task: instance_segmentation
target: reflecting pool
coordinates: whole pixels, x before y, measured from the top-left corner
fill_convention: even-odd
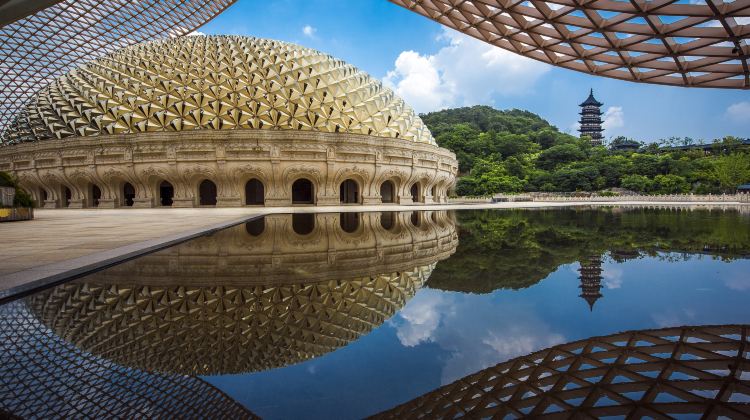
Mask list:
[[[427,417],[552,415],[583,406],[589,415],[686,415],[713,410],[710,415],[734,417],[750,414],[750,365],[746,352],[750,289],[750,214],[745,210],[605,208],[595,209],[445,211],[271,215],[204,236],[42,291],[0,307],[0,411],[25,417],[70,416],[139,416],[304,418]]]

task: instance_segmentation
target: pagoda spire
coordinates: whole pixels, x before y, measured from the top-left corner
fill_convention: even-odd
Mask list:
[[[581,261],[579,270],[580,276],[580,282],[581,296],[588,304],[591,311],[593,311],[593,307],[597,300],[603,296],[600,291],[601,289],[602,271],[602,261],[600,255],[593,255],[588,257],[587,261]]]
[[[600,109],[603,104],[596,100],[593,93],[593,88],[591,88],[589,96],[584,102],[578,105],[582,108],[580,113],[581,117],[579,122],[580,126],[579,131],[582,136],[590,136],[592,145],[601,145],[603,137],[602,121],[601,117],[602,113]]]

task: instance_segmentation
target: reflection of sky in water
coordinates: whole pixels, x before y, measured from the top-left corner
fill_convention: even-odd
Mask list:
[[[557,344],[625,330],[696,324],[750,323],[750,312],[745,309],[750,290],[750,259],[727,263],[704,256],[694,256],[683,262],[679,254],[661,254],[662,258],[649,257],[617,263],[604,258],[601,297],[590,312],[587,302],[580,298],[578,264],[563,265],[541,282],[520,291],[499,290],[486,294],[470,294],[423,289],[393,318],[370,334],[343,348],[314,360],[272,371],[207,379],[263,417],[274,418],[356,418],[384,410],[493,364]]]

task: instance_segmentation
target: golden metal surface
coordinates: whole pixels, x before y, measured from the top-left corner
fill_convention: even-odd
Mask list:
[[[148,40],[186,35],[207,22],[233,4],[235,0],[71,0],[57,2],[25,0],[23,5],[14,2],[4,6],[10,15],[2,18],[13,20],[30,12],[34,13],[5,25],[0,25],[0,119],[0,137],[12,119],[29,101],[37,91],[67,70],[120,48]],[[25,3],[41,3],[31,6]],[[0,138],[0,143],[5,142],[5,138]]]
[[[68,72],[40,91],[11,124],[6,143],[16,143],[64,137],[203,129],[224,130],[238,129],[307,130],[333,133],[340,132],[405,139],[423,143],[435,144],[430,132],[408,105],[378,81],[354,67],[321,52],[287,43],[264,39],[235,36],[190,36],[146,43],[129,47]]]
[[[627,1],[609,0],[586,1],[562,0],[545,1],[541,0],[388,0],[394,3],[478,39],[516,53],[557,66],[596,75],[638,82],[683,86],[746,89],[750,89],[750,72],[748,65],[750,54],[750,0],[723,1],[719,0],[664,0],[656,1],[634,0]]]

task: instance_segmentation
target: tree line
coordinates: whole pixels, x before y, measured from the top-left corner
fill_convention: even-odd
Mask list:
[[[708,154],[700,148],[693,149],[675,147],[699,144],[691,139],[670,138],[659,144],[644,145],[636,142],[637,150],[620,150],[603,146],[592,146],[588,138],[579,138],[562,132],[537,115],[527,111],[517,110],[497,110],[488,106],[475,106],[438,111],[420,115],[439,145],[455,152],[459,163],[459,178],[456,189],[458,195],[479,196],[497,193],[597,191],[613,188],[623,188],[644,194],[707,193],[732,193],[739,184],[750,182],[750,149],[735,138],[729,137],[717,140]],[[631,139],[618,138],[613,143],[634,143]]]

